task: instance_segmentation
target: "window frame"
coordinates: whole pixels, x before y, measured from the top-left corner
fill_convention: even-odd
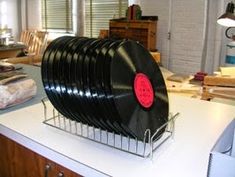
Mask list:
[[[67,7],[66,10],[69,13],[69,10],[71,14],[68,14],[71,16],[69,17],[65,17],[71,20],[70,22],[66,22],[66,23],[70,23],[70,25],[67,24],[65,28],[48,28],[46,25],[47,24],[44,20],[44,18],[47,18],[45,17],[44,16],[44,12],[46,16],[46,10],[47,10],[45,7],[45,12],[42,10],[44,10],[43,7],[43,3],[44,3],[48,0],[41,0],[41,23],[42,29],[48,32],[53,33],[63,33],[74,34],[76,30],[75,31],[76,27],[75,29],[76,22],[75,24],[76,20],[74,19],[76,18],[74,14],[77,14],[75,13],[76,11],[76,0],[63,0],[65,1],[69,1],[65,3],[70,3],[71,4],[70,7],[72,9],[68,10],[67,9],[69,5],[67,4],[66,7]],[[45,26],[44,24],[45,23]]]
[[[93,32],[94,28],[94,20],[93,15],[94,17],[93,10],[93,2],[96,0],[84,0],[84,35],[88,37],[97,37],[93,35],[97,35],[100,33],[98,32]],[[118,14],[113,14],[113,16],[108,19],[119,18],[123,17],[121,16],[126,16],[126,11],[128,7],[129,1],[127,0],[114,0],[111,2],[115,1],[120,4],[117,6],[119,7],[118,12]],[[108,29],[108,26],[105,27],[107,28],[99,28],[102,29]],[[88,4],[89,6],[89,10],[87,10]],[[123,9],[123,6],[125,6],[125,9]],[[90,24],[85,24],[88,23]],[[104,1],[106,0],[102,0]],[[115,11],[114,9],[113,11]],[[89,17],[88,15],[89,13]],[[125,5],[122,5],[123,4]]]

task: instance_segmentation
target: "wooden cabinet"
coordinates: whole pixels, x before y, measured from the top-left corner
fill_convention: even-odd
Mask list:
[[[157,21],[145,20],[136,20],[132,21],[118,20],[119,21],[114,20],[110,20],[109,25],[109,34],[111,38],[121,38],[130,39],[138,41],[145,46],[148,50],[153,51],[157,50],[156,49],[156,47],[157,35],[156,37],[157,31]]]
[[[4,136],[0,134],[0,153],[1,151],[0,160],[0,177],[81,177],[81,175],[79,175],[62,166],[59,165],[54,162],[49,160],[30,150],[11,140]]]

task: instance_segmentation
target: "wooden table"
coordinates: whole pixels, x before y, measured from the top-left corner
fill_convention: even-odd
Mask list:
[[[22,44],[12,44],[8,45],[0,46],[0,59],[9,58],[15,57],[26,48],[26,46]]]

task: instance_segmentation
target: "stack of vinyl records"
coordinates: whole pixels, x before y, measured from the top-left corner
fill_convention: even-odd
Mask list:
[[[43,57],[41,74],[46,94],[53,105],[61,114],[70,119],[76,121],[121,135],[143,140],[145,131],[149,128],[152,134],[160,127],[168,121],[168,114],[169,110],[167,90],[160,69],[148,51],[140,44],[134,41],[128,40],[123,40],[115,41],[111,39],[97,39],[81,37],[67,37],[58,38],[51,42],[44,53]],[[162,129],[159,134],[165,132]]]

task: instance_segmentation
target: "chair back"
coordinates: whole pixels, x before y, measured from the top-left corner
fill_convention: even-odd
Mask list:
[[[28,53],[31,54],[38,55],[42,55],[42,54],[44,51],[46,47],[47,42],[48,32],[40,31],[36,31],[33,35],[32,39],[29,42],[28,49]]]
[[[25,43],[24,44],[26,45],[27,53],[24,53],[24,56],[21,56],[10,58],[5,59],[7,62],[16,64],[17,63],[33,64],[36,63],[41,62],[42,56],[45,49],[47,45],[48,32],[32,30],[28,30],[30,31],[23,31],[21,34],[20,41]]]
[[[20,41],[21,42],[25,44],[27,46],[29,46],[30,42],[32,39],[35,32],[35,30],[25,30],[21,32]]]

